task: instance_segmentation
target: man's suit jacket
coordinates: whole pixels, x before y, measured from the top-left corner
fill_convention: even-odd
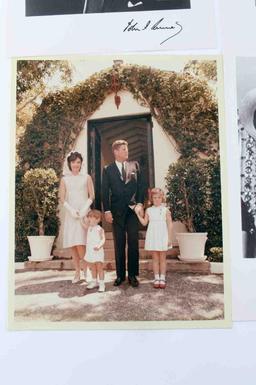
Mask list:
[[[87,5],[85,11],[87,13],[116,12],[141,11],[154,10],[173,9],[190,8],[190,0],[129,0],[87,0]],[[60,15],[67,14],[79,14],[83,13],[84,9],[85,0],[26,0],[26,16]]]
[[[26,16],[34,16],[53,15],[72,14],[76,14],[83,13],[83,11],[85,0],[26,0]]]
[[[179,9],[190,8],[190,0],[133,0],[104,0],[103,12],[126,12],[130,11],[132,12],[139,11],[160,10],[175,9]]]
[[[102,195],[103,207],[104,211],[111,211],[114,218],[121,218],[127,212],[129,205],[134,205],[137,203],[143,203],[145,194],[145,184],[141,174],[138,162],[127,162],[126,169],[126,181],[124,182],[121,175],[119,170],[115,162],[103,168],[102,181]]]

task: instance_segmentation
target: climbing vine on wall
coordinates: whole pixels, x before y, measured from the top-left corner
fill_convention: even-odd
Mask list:
[[[113,70],[117,72],[121,89],[129,91],[140,104],[149,108],[152,114],[167,133],[173,137],[182,156],[187,157],[198,156],[198,152],[208,155],[216,153],[218,146],[218,117],[216,100],[211,90],[206,83],[188,74],[178,73],[171,71],[164,71],[143,66],[131,65],[125,65],[114,69],[110,68],[95,74],[83,82],[73,87],[48,95],[41,103],[32,121],[27,127],[24,135],[20,142],[18,150],[21,167],[26,169],[32,167],[53,167],[60,176],[65,155],[73,146],[75,140],[83,126],[84,121],[90,117],[101,105],[107,96],[113,92],[111,87],[112,75]]]

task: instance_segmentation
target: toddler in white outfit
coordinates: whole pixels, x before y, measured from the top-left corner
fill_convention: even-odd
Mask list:
[[[92,278],[91,282],[88,283],[87,289],[92,289],[99,286],[99,292],[105,292],[104,273],[104,251],[103,246],[105,242],[105,235],[104,230],[99,224],[102,216],[100,211],[93,209],[89,213],[86,219],[86,223],[83,224],[87,231],[87,238],[86,251],[84,259],[88,263],[91,270]]]

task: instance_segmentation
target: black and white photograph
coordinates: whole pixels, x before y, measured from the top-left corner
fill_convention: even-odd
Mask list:
[[[26,0],[26,16],[36,16],[53,15],[98,13],[119,12],[128,12],[147,11],[189,9],[190,7],[190,0],[117,0]]]
[[[85,1],[77,0],[72,1],[64,0],[51,1],[47,0],[11,0],[8,9],[9,43],[7,48],[10,56],[18,57],[29,56],[69,55],[91,53],[91,54],[123,52],[163,51],[206,48],[211,49],[216,47],[217,41],[215,13],[215,4],[214,0],[155,0],[129,0],[124,1],[110,0],[89,0]]]
[[[239,134],[240,144],[241,170],[241,213],[243,252],[244,258],[256,258],[256,166],[256,80],[256,57],[239,57],[237,60],[237,93],[238,115]]]
[[[212,326],[225,325],[228,315],[225,311],[228,296],[224,290],[225,254],[223,247],[224,218],[222,213],[221,158],[219,141],[222,125],[219,115],[221,101],[219,90],[223,87],[218,57],[155,56],[139,55],[113,57],[108,56],[54,59],[21,59],[16,61],[16,157],[15,202],[15,249],[13,257],[14,307],[10,312],[14,324],[34,329],[39,324],[51,329],[78,322],[86,328],[94,324],[103,327],[114,322],[115,327],[129,327],[134,321],[137,327],[149,327],[147,321],[156,321],[155,327],[171,327],[172,322],[192,321],[193,327],[202,326],[210,320]]]

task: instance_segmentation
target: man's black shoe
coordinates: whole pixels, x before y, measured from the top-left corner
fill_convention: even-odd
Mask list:
[[[124,283],[124,280],[126,280],[119,277],[118,276],[114,282],[114,286],[118,286],[122,284],[123,281]]]
[[[139,286],[139,282],[135,276],[133,277],[128,277],[129,284],[133,287],[137,287]]]

